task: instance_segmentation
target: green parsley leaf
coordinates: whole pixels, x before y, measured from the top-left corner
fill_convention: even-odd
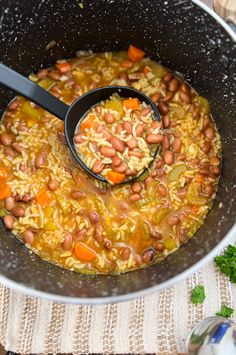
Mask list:
[[[206,297],[205,294],[204,286],[202,285],[197,285],[192,291],[191,295],[191,299],[192,303],[197,304],[202,304],[204,301]]]
[[[220,268],[221,272],[228,276],[230,281],[233,283],[236,283],[236,246],[230,245],[229,245],[222,255],[215,257],[215,261],[216,265]]]
[[[224,304],[222,304],[220,311],[215,314],[218,316],[219,316],[223,317],[228,318],[234,313],[234,309],[231,308]]]

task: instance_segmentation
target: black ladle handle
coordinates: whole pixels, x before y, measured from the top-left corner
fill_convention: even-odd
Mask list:
[[[37,104],[43,108],[57,117],[64,121],[68,110],[69,106],[65,104],[61,101],[39,86],[15,71],[0,63],[0,84],[14,91]]]

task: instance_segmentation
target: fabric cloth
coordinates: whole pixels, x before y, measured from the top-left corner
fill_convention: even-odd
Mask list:
[[[170,288],[146,297],[123,303],[100,306],[80,306],[55,303],[46,300],[33,298],[8,289],[0,284],[0,341],[6,349],[19,353],[39,353],[43,354],[54,353],[66,353],[83,354],[87,353],[126,354],[136,354],[155,353],[159,355],[175,355],[186,350],[185,345],[188,334],[194,325],[203,318],[213,315],[220,309],[222,302],[236,309],[236,286],[229,283],[227,278],[219,270],[212,261],[201,270],[185,280]],[[205,288],[206,298],[202,305],[195,305],[191,303],[190,298],[191,291],[197,284],[203,284]]]

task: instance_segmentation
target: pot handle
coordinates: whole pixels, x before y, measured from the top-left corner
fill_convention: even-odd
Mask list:
[[[37,104],[46,110],[62,120],[64,120],[69,109],[69,106],[64,103],[39,86],[23,76],[17,72],[13,70],[1,63],[0,64],[0,84],[14,91]]]

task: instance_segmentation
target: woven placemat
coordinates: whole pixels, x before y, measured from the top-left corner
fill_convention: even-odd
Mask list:
[[[179,352],[185,352],[185,345],[188,334],[194,325],[203,318],[213,315],[220,309],[222,302],[236,309],[236,286],[229,283],[227,279],[211,261],[204,268],[187,279],[170,288],[146,297],[123,303],[101,306],[79,306],[56,303],[23,295],[0,285],[0,341],[6,349],[19,353],[66,353],[83,354],[87,353],[120,354],[142,354],[149,353],[174,355]],[[196,306],[190,302],[190,295],[192,288],[199,284],[204,284],[207,298],[203,304]]]

